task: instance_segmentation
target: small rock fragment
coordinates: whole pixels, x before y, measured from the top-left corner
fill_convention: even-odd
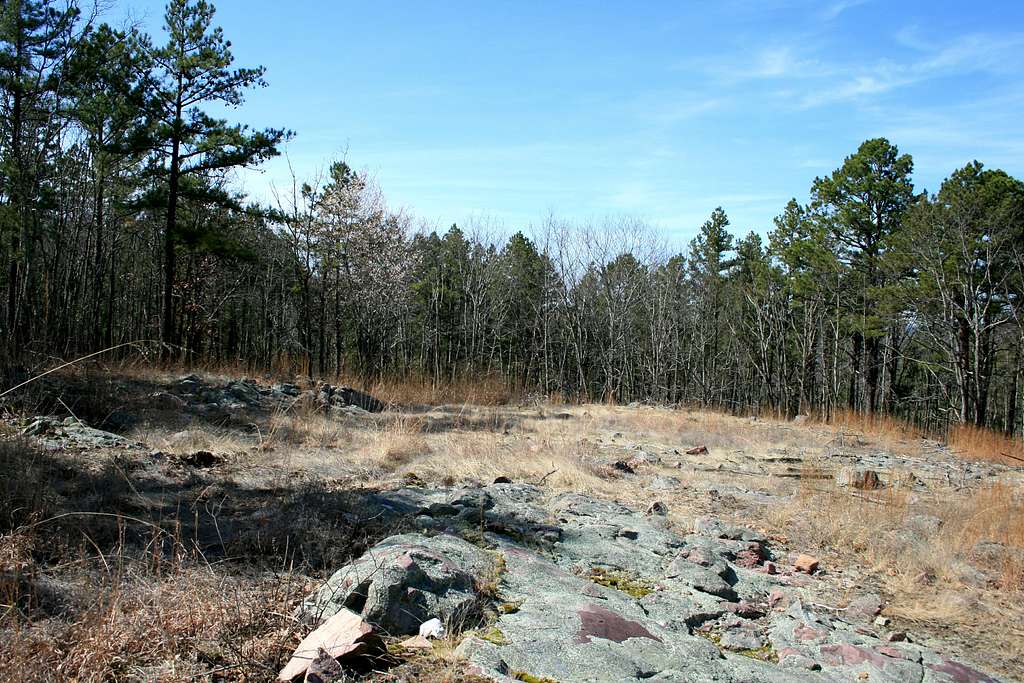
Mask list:
[[[837,486],[851,487],[861,490],[875,490],[881,488],[882,484],[879,476],[877,472],[873,470],[860,468],[848,468],[841,469],[836,479]]]
[[[305,675],[314,660],[319,658],[322,651],[335,660],[373,655],[383,650],[382,641],[374,632],[372,627],[357,614],[346,609],[342,609],[326,620],[316,629],[302,640],[290,659],[277,677],[282,681],[294,681]]]
[[[846,618],[854,621],[860,621],[869,622],[882,612],[883,604],[881,597],[876,594],[872,593],[860,596],[850,601],[845,610],[845,614]]]
[[[720,646],[724,649],[736,651],[752,650],[756,650],[764,646],[764,640],[756,633],[743,629],[731,629],[722,634],[720,640]]]
[[[705,455],[709,453],[708,448],[704,445],[700,445],[686,450],[686,455]]]
[[[674,490],[678,488],[681,482],[677,477],[659,475],[654,477],[648,487],[652,490],[659,491]]]
[[[797,557],[794,563],[794,570],[808,574],[812,574],[819,568],[819,560],[811,555],[802,554]]]
[[[344,680],[342,668],[338,661],[322,648],[320,648],[317,656],[310,664],[305,674],[304,683],[331,683]]]
[[[779,608],[783,608],[788,604],[789,599],[785,592],[779,589],[774,589],[769,593],[767,601],[769,608],[774,609]]]
[[[419,632],[419,636],[425,638],[443,638],[446,634],[446,630],[439,618],[433,618],[420,625]]]
[[[648,516],[664,516],[668,514],[668,508],[666,504],[660,501],[654,501],[648,508],[645,514]]]
[[[401,647],[408,649],[430,649],[433,647],[427,638],[421,635],[417,635],[400,642]]]

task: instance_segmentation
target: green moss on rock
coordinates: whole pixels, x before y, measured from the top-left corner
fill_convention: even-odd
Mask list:
[[[641,598],[653,592],[653,587],[650,582],[630,575],[624,572],[617,572],[596,567],[591,570],[590,579],[594,583],[623,592],[637,599]]]

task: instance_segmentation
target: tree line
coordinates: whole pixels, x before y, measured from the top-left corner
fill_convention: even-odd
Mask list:
[[[136,340],[160,340],[165,362],[243,363],[252,369],[282,369],[315,377],[418,377],[446,383],[493,375],[517,389],[576,400],[655,401],[787,414],[843,410],[895,415],[935,429],[961,422],[1021,433],[1024,266],[1024,182],[975,162],[953,171],[935,194],[914,189],[912,158],[883,138],[867,140],[830,175],[813,179],[807,205],[791,199],[767,231],[734,236],[725,210],[716,208],[684,251],[674,254],[643,221],[627,217],[580,225],[552,217],[506,238],[472,224],[434,232],[388,206],[373,178],[338,161],[319,177],[295,178],[265,206],[244,197],[231,182],[234,170],[254,166],[277,154],[290,133],[280,128],[253,130],[212,114],[243,104],[246,91],[265,86],[263,68],[238,68],[209,2],[170,0],[161,43],[136,29],[117,30],[73,5],[43,0],[4,0],[0,28],[0,287],[0,361],[6,369],[32,367]]]

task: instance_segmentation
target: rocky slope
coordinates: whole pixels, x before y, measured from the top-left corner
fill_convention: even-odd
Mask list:
[[[940,555],[946,577],[984,623],[963,634],[947,615],[914,622],[884,604],[885,580],[853,555],[873,546],[914,550],[955,533],[950,512],[980,492],[1002,490],[1011,503],[1024,476],[1022,468],[963,460],[939,444],[921,441],[904,450],[883,448],[842,432],[827,435],[811,427],[719,416],[720,425],[685,412],[654,408],[430,406],[395,410],[352,388],[186,377],[158,381],[112,380],[110,405],[68,400],[68,386],[54,385],[80,417],[17,415],[2,423],[14,439],[28,439],[52,471],[45,499],[63,501],[49,513],[128,514],[115,539],[148,545],[154,525],[172,529],[206,560],[247,557],[240,573],[269,562],[277,568],[298,561],[310,581],[324,583],[302,601],[285,652],[337,614],[352,615],[352,633],[388,643],[402,662],[412,648],[433,653],[429,643],[398,644],[438,618],[463,661],[464,680],[533,681],[890,681],[981,683],[1024,675],[1024,666],[1004,653],[1020,651],[1019,593],[1000,595],[1021,544],[987,527],[967,544]],[[857,518],[869,537],[859,548],[836,548],[832,536],[815,545],[795,530],[802,520],[771,519],[775,510],[814,514],[818,503],[846,505],[850,500],[888,516]],[[323,659],[318,680],[350,680],[353,670]],[[932,589],[937,580],[925,567],[910,589]],[[379,440],[410,438],[416,448],[376,448]],[[800,497],[827,494],[808,506]]]
[[[613,503],[575,494],[549,495],[534,485],[500,483],[477,489],[434,490],[410,488],[378,494],[366,501],[366,514],[412,516],[419,531],[389,537],[337,573],[303,603],[303,615],[317,622],[345,609],[356,612],[390,636],[412,635],[425,621],[437,617],[454,629],[479,625],[457,648],[478,673],[500,681],[730,681],[738,683],[797,681],[855,681],[978,683],[998,680],[973,666],[955,661],[915,642],[909,634],[887,630],[877,596],[864,596],[840,611],[815,604],[816,583],[828,572],[807,556],[791,561],[788,552],[754,530],[727,525],[713,518],[700,518],[688,534],[671,531],[657,504],[645,515]]]

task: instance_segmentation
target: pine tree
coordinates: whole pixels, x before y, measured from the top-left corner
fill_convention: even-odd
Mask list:
[[[263,67],[232,69],[234,58],[220,28],[212,28],[214,6],[202,0],[171,0],[165,11],[165,27],[169,39],[164,47],[152,51],[158,82],[152,93],[154,123],[153,136],[166,180],[166,219],[163,236],[163,285],[161,337],[166,358],[177,340],[173,299],[176,259],[175,246],[178,230],[178,211],[184,179],[191,177],[207,178],[231,168],[255,165],[277,154],[277,146],[287,134],[278,128],[254,132],[243,126],[214,118],[202,110],[202,106],[217,103],[232,106],[242,105],[246,89],[265,85]]]
[[[697,322],[697,338],[699,361],[697,380],[701,387],[703,401],[710,403],[720,396],[723,380],[719,374],[721,363],[720,353],[724,331],[723,320],[723,308],[728,271],[734,263],[727,255],[734,249],[734,237],[728,232],[729,220],[724,210],[719,206],[701,227],[698,235],[690,244],[689,277],[696,299],[695,303],[699,318]]]
[[[7,262],[6,331],[15,348],[28,340],[28,300],[32,293],[33,256],[38,236],[39,213],[46,203],[43,179],[50,160],[49,155],[62,120],[56,114],[62,105],[64,77],[80,13],[74,5],[60,6],[50,0],[6,0],[0,7],[0,153],[0,240],[4,247]]]
[[[856,153],[846,158],[842,166],[827,178],[816,178],[812,187],[812,204],[833,238],[837,259],[848,268],[846,287],[857,294],[854,307],[848,311],[847,323],[852,332],[854,379],[863,377],[864,389],[862,397],[854,381],[850,384],[849,404],[855,408],[859,397],[865,410],[873,412],[878,406],[883,340],[889,332],[890,321],[879,315],[888,282],[883,260],[893,238],[900,231],[904,214],[915,196],[911,178],[913,159],[882,137],[862,142]]]
[[[98,348],[104,338],[108,346],[112,344],[113,324],[113,302],[116,287],[114,261],[108,252],[114,248],[116,237],[108,228],[108,205],[112,198],[123,204],[134,189],[124,176],[137,169],[145,148],[145,93],[150,83],[148,55],[144,49],[144,38],[135,32],[124,33],[104,24],[83,37],[77,46],[71,61],[70,78],[74,92],[72,115],[85,134],[85,142],[92,171],[94,248],[93,263],[92,346]],[[104,291],[104,273],[110,275],[105,297]]]

